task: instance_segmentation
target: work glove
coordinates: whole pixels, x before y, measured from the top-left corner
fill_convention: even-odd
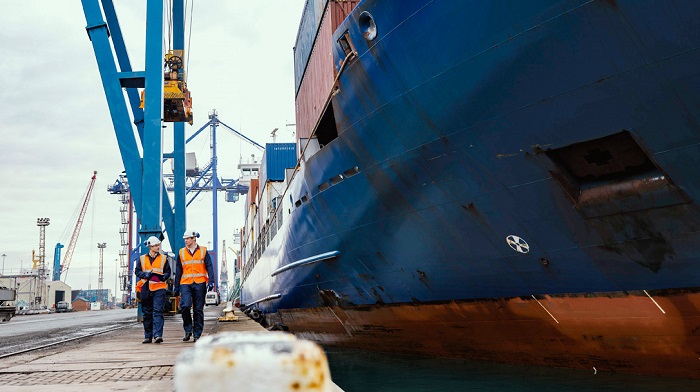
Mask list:
[[[151,278],[152,274],[151,272],[145,272],[145,279],[148,280]]]
[[[210,283],[208,286],[208,291],[214,291],[215,286],[214,283]]]
[[[179,288],[175,288],[174,291],[174,295],[175,297],[179,297],[180,296],[180,292]]]

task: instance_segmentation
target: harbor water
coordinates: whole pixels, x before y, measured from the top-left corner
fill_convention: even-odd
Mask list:
[[[366,392],[370,391],[393,392],[446,391],[551,392],[580,392],[619,391],[652,392],[671,391],[675,392],[700,391],[700,380],[677,379],[632,375],[591,370],[579,370],[493,364],[441,358],[431,358],[332,348],[326,348],[333,381],[346,392]]]

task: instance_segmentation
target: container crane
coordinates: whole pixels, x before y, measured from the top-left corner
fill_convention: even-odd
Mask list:
[[[82,225],[96,179],[97,171],[94,171],[93,175],[87,189],[85,197],[75,226],[69,243],[66,249],[63,262],[60,266],[58,276],[65,273],[64,278],[64,284],[73,254]],[[56,249],[55,254],[60,255],[60,249]],[[56,244],[58,248],[60,244]]]

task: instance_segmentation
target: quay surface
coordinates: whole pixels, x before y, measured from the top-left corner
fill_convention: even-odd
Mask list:
[[[173,376],[176,359],[180,351],[194,346],[192,341],[182,342],[183,333],[181,315],[166,316],[164,331],[164,342],[160,344],[142,344],[143,334],[143,327],[141,323],[136,323],[115,331],[39,350],[0,359],[0,392],[11,391],[15,392],[39,390],[43,387],[49,387],[52,392],[73,391],[174,391]],[[231,322],[219,322],[218,317],[222,316],[223,306],[205,308],[205,327],[203,337],[221,332],[258,332],[266,330],[235,308],[235,314],[239,320]],[[231,380],[235,389],[239,380]],[[207,386],[204,379],[203,389]]]

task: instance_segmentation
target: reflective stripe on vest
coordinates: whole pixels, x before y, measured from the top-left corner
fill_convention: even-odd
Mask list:
[[[163,273],[164,266],[167,261],[166,255],[159,254],[151,264],[150,258],[146,255],[141,256],[141,267],[144,272],[150,272],[156,274],[162,275]],[[167,288],[167,282],[160,282],[148,281],[150,291],[163,290]],[[141,279],[145,283],[146,279]]]
[[[180,250],[179,258],[182,266],[183,273],[179,284],[208,283],[209,279],[204,261],[206,254],[206,247],[198,246],[192,255],[186,247]]]

